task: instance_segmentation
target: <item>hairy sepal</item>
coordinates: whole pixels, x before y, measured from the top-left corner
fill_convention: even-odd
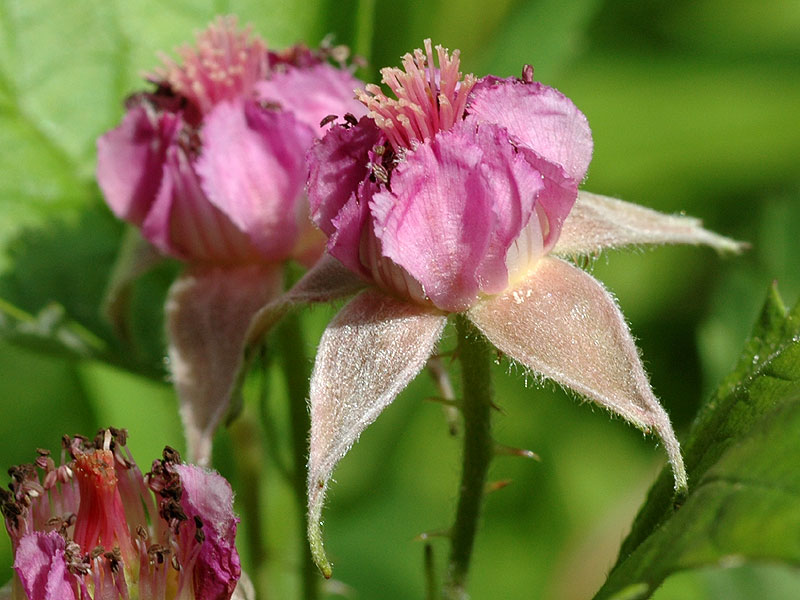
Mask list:
[[[749,245],[725,237],[704,229],[699,219],[680,215],[667,215],[645,207],[601,195],[580,191],[576,202],[563,224],[560,236],[553,250],[554,254],[567,257],[597,253],[607,249],[654,244],[680,244],[707,245],[721,252],[742,252]]]
[[[531,274],[519,284],[502,295],[481,302],[467,312],[468,316],[495,346],[510,357],[534,371],[588,398],[646,432],[654,432],[661,438],[672,466],[676,490],[684,490],[688,483],[678,443],[667,414],[654,396],[634,342],[624,318],[612,297],[598,281],[574,266],[557,258],[545,257],[540,260]]]
[[[170,288],[166,306],[170,367],[177,393],[191,462],[206,466],[210,460],[213,435],[228,410],[238,374],[242,366],[242,358],[247,334],[256,313],[278,295],[282,281],[280,264],[270,265],[249,265],[231,268],[215,267],[196,267],[188,270]]]
[[[338,260],[325,253],[310,270],[290,289],[257,312],[248,330],[246,344],[248,349],[258,344],[281,319],[290,310],[309,304],[328,302],[352,296],[366,286],[365,282],[348,269]]]
[[[309,501],[309,540],[315,561],[325,576],[330,578],[331,570],[323,549],[320,519],[325,492],[335,465],[347,452],[363,430],[379,415],[423,368],[438,342],[447,319],[446,315],[433,309],[399,301],[374,290],[366,290],[344,307],[331,322],[321,338],[310,386],[311,434],[308,489]]]

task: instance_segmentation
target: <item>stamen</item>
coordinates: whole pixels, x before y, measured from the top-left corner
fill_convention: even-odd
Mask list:
[[[107,548],[120,547],[125,557],[131,557],[133,553],[123,505],[117,483],[113,455],[110,450],[96,450],[76,456],[75,472],[80,490],[80,504],[75,526],[74,539],[85,552],[99,544]]]
[[[369,115],[384,132],[395,149],[412,148],[416,144],[434,136],[436,132],[450,129],[464,116],[467,96],[476,82],[475,75],[469,74],[463,77],[459,70],[459,50],[454,51],[451,56],[441,45],[435,48],[439,66],[435,68],[433,48],[430,39],[425,39],[424,44],[425,51],[418,49],[402,58],[403,69],[385,68],[381,71],[383,83],[394,93],[397,99],[388,97],[379,86],[369,84],[362,90],[356,90],[356,97],[370,110]]]
[[[181,60],[182,65],[167,56],[161,55],[164,66],[156,69],[150,77],[153,81],[167,83],[174,92],[187,98],[203,113],[207,113],[215,104],[250,92],[257,81],[266,77],[269,69],[269,62],[266,45],[259,37],[253,35],[249,26],[242,30],[237,30],[237,20],[234,16],[219,17],[204,31],[197,34],[195,47],[185,45],[176,51]]]

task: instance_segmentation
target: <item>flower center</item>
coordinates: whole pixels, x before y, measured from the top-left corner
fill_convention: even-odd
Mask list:
[[[196,47],[186,45],[176,50],[184,64],[180,65],[167,56],[161,56],[164,66],[156,69],[152,78],[157,82],[164,81],[176,93],[188,99],[205,115],[215,104],[249,93],[253,88],[255,83],[266,76],[269,70],[266,44],[256,36],[252,36],[250,27],[238,31],[236,17],[219,17],[205,31],[196,34]]]
[[[462,78],[459,68],[459,51],[455,50],[451,56],[446,48],[436,45],[439,68],[434,67],[434,56],[430,38],[424,41],[425,52],[418,48],[413,54],[406,54],[402,60],[403,68],[385,68],[381,70],[382,80],[395,95],[396,99],[387,97],[379,86],[370,83],[364,90],[356,90],[356,97],[370,110],[369,115],[384,132],[395,149],[412,148],[415,143],[430,139],[436,132],[450,129],[464,114],[467,96],[476,82],[475,75],[469,74]]]
[[[108,550],[118,547],[126,557],[131,556],[132,550],[131,540],[114,465],[114,454],[109,448],[105,448],[78,454],[75,459],[75,467],[74,471],[79,487],[80,503],[75,523],[74,540],[86,554],[98,546],[102,546]]]

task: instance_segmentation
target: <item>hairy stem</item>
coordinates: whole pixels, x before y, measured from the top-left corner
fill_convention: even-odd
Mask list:
[[[308,543],[306,542],[307,520],[306,469],[308,447],[308,433],[310,429],[310,420],[306,402],[308,382],[310,378],[310,363],[304,349],[304,338],[300,321],[296,314],[290,313],[283,320],[276,330],[281,351],[280,356],[286,380],[288,393],[291,442],[293,460],[291,481],[299,517],[298,530],[300,537],[300,563],[303,598],[307,600],[316,600],[319,596],[319,575],[312,559]]]
[[[451,550],[444,595],[447,600],[463,600],[467,598],[466,586],[476,531],[484,494],[488,468],[493,457],[493,444],[490,427],[492,400],[491,366],[492,350],[488,342],[465,317],[458,315],[456,321],[459,344],[459,356],[462,368],[462,410],[464,422],[464,441],[462,477],[455,521],[451,533]]]

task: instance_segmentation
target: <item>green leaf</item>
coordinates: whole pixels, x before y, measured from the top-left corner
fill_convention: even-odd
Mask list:
[[[796,457],[800,456],[800,302],[787,313],[774,285],[737,366],[700,412],[685,446],[685,455],[690,484],[687,497],[674,502],[669,473],[661,473],[622,548],[618,562],[595,599],[646,599],[672,573],[706,566],[739,563],[743,561],[777,561],[800,566],[800,472],[796,467]]]

